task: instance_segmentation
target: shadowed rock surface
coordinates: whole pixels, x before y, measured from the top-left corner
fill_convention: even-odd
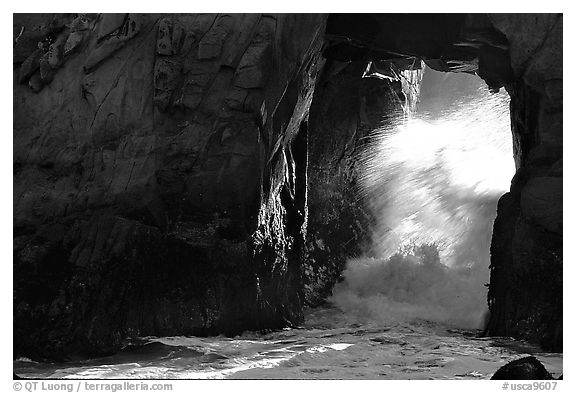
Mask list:
[[[113,352],[126,336],[236,333],[245,329],[277,328],[302,321],[300,265],[305,207],[306,136],[304,129],[316,77],[322,64],[321,51],[324,15],[105,15],[15,15],[15,20],[14,125],[15,338],[16,352],[53,356],[76,352],[94,354]],[[51,79],[44,78],[37,60],[55,57],[50,66]]]
[[[550,350],[562,351],[562,15],[457,15],[176,14],[14,14],[14,354],[43,358],[114,353],[126,338],[140,336],[234,334],[246,329],[276,328],[301,323],[303,303],[319,304],[337,279],[346,257],[362,247],[363,235],[370,221],[354,194],[354,154],[361,146],[361,139],[381,118],[402,105],[398,80],[362,78],[369,62],[385,74],[393,62],[399,71],[413,66],[415,58],[440,71],[477,72],[493,90],[505,86],[511,97],[512,132],[517,170],[509,193],[501,198],[493,235],[488,334],[513,336],[539,342]]]
[[[530,356],[515,360],[498,369],[491,378],[493,380],[549,380],[554,379],[550,373],[546,369],[535,357]]]
[[[402,105],[406,102],[399,74],[388,80],[373,77],[361,78],[366,70],[366,61],[344,62],[329,60],[316,87],[313,103],[310,112],[308,180],[309,184],[308,207],[308,224],[304,278],[306,304],[315,306],[322,302],[331,292],[334,283],[338,280],[347,260],[366,251],[370,238],[370,228],[375,220],[360,192],[358,181],[360,167],[359,158],[369,142],[368,136],[371,131],[403,113]],[[399,71],[397,66],[392,62],[380,62],[380,68]]]
[[[562,156],[563,136],[562,115],[563,111],[562,90],[562,15],[518,15],[514,17],[492,16],[493,24],[508,37],[514,80],[505,85],[511,97],[511,123],[517,172],[512,181],[510,192],[500,199],[493,234],[491,249],[491,278],[488,297],[491,314],[487,334],[519,337],[538,342],[546,349],[562,352],[562,300],[563,188],[563,165]]]

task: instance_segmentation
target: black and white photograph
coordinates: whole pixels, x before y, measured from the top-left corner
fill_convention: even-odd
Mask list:
[[[4,285],[12,297],[12,356],[5,372],[13,376],[5,391],[193,391],[195,379],[287,380],[494,380],[487,390],[563,390],[563,9],[556,4],[547,8],[561,12],[482,12],[388,11],[385,4],[356,12],[310,12],[303,9],[277,13],[227,13],[226,4],[214,5],[216,13],[196,12],[196,4],[178,3],[178,13],[43,13],[13,12],[12,146],[6,135],[4,159],[12,161],[12,199],[5,202],[6,216],[12,205],[12,223],[4,235],[6,244],[12,229],[12,267]],[[99,4],[77,4],[64,9],[98,9]],[[118,5],[122,11],[139,10],[136,4]],[[382,393],[388,384],[372,385]],[[275,8],[263,4],[254,11]]]

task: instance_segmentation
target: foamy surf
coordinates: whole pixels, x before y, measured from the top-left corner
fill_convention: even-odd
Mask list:
[[[344,281],[336,285],[329,301],[342,310],[366,321],[393,322],[423,319],[463,328],[481,328],[487,315],[487,285],[489,281],[490,243],[498,198],[507,191],[515,171],[508,108],[510,99],[505,91],[492,95],[479,78],[471,75],[450,75],[442,77],[444,82],[442,94],[435,94],[427,83],[427,78],[438,76],[435,71],[425,69],[421,99],[415,110],[374,131],[370,143],[361,155],[361,195],[369,205],[377,221],[372,230],[372,245],[368,255],[350,259],[343,274]]]
[[[476,330],[464,330],[428,321],[398,322],[386,323],[374,321],[363,321],[354,314],[346,313],[336,308],[323,308],[309,311],[306,316],[306,323],[303,327],[264,334],[251,333],[245,337],[149,337],[142,341],[147,344],[161,342],[176,348],[184,347],[199,352],[198,356],[188,356],[185,350],[167,360],[149,353],[145,357],[134,352],[116,357],[114,363],[108,358],[87,360],[81,364],[15,364],[15,372],[23,377],[48,378],[60,378],[175,379],[422,379],[487,379],[501,366],[512,360],[531,354],[537,357],[555,377],[562,374],[563,354],[545,354],[536,346],[508,338],[481,338]],[[159,355],[167,352],[165,348],[157,347]]]

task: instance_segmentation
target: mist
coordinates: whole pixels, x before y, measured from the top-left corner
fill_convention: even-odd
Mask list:
[[[440,73],[427,68],[424,72],[418,103],[415,110],[398,117],[394,123],[374,130],[369,146],[362,152],[361,197],[368,203],[377,221],[372,231],[371,246],[364,256],[349,260],[343,275],[344,281],[336,286],[330,301],[344,311],[362,319],[383,322],[426,320],[443,323],[462,328],[480,328],[487,310],[486,285],[489,280],[490,242],[498,198],[508,190],[515,170],[512,149],[509,112],[509,98],[506,92],[490,93],[482,80],[475,75]]]

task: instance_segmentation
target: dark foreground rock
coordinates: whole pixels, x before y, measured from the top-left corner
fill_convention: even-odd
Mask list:
[[[528,356],[511,362],[498,369],[491,378],[493,380],[549,380],[554,379],[550,373],[546,369],[534,356]]]

